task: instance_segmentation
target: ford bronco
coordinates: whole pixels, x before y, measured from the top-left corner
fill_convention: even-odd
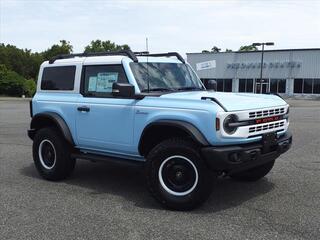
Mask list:
[[[291,147],[292,137],[288,130],[289,122],[289,106],[281,97],[269,94],[225,93],[206,89],[191,67],[178,53],[152,54],[145,52],[120,51],[116,52],[59,55],[43,63],[40,68],[36,94],[30,103],[31,123],[27,134],[33,141],[33,156],[35,165],[39,173],[43,178],[54,181],[62,180],[69,176],[73,170],[77,159],[99,160],[141,164],[145,168],[146,182],[151,194],[165,207],[178,210],[187,210],[197,207],[209,197],[214,179],[221,175],[242,181],[255,181],[265,176],[273,167],[276,159]],[[210,88],[215,88],[213,81]]]

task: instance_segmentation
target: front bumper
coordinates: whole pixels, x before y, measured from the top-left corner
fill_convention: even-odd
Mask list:
[[[228,174],[232,174],[236,172],[240,172],[266,163],[274,160],[278,157],[283,153],[290,149],[292,142],[292,134],[288,130],[285,134],[279,137],[274,145],[266,147],[262,142],[239,145],[228,146],[218,147],[211,146],[202,148],[201,151],[202,156],[205,160],[210,168],[215,171],[224,172]]]

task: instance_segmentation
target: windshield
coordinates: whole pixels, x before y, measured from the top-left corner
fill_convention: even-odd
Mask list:
[[[189,90],[205,90],[200,80],[187,64],[173,63],[141,63],[131,62],[130,66],[141,92],[148,92],[148,79],[149,81],[149,87],[150,91],[166,91]]]

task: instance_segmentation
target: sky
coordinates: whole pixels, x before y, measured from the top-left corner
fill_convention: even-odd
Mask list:
[[[85,46],[95,39],[110,40],[118,44],[127,44],[135,51],[146,51],[146,36],[148,39],[150,52],[163,52],[176,51],[182,53],[197,52],[217,46],[223,50],[227,49],[238,50],[241,45],[248,45],[254,42],[272,41],[276,45],[267,49],[308,48],[320,48],[320,1],[314,0],[288,1],[253,1],[230,0],[218,1],[150,1],[72,0],[0,0],[0,42],[15,45],[20,48],[30,49],[34,52],[45,50],[62,39],[70,41],[74,48],[74,52],[82,52]]]

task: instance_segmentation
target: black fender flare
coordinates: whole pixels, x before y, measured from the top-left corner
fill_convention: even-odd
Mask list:
[[[148,130],[154,126],[166,126],[175,127],[180,129],[184,131],[189,135],[190,135],[193,140],[198,143],[202,146],[206,146],[210,145],[206,138],[205,137],[199,129],[192,124],[191,123],[179,120],[158,120],[148,124],[144,129],[140,137],[138,148],[138,149],[140,153],[142,152],[143,140],[145,135],[148,131]]]
[[[30,124],[30,128],[29,132],[34,132],[39,129],[42,125],[42,121],[45,119],[54,122],[55,126],[59,129],[64,138],[73,146],[75,145],[74,142],[72,135],[68,126],[64,119],[58,114],[54,112],[43,112],[33,116],[33,117]],[[29,133],[29,136],[32,140],[34,134]]]

